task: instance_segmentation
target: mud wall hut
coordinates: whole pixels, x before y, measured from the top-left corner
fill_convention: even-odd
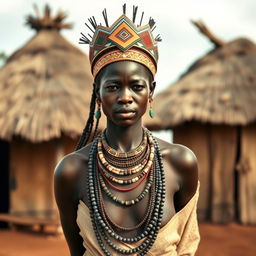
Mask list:
[[[256,46],[254,42],[244,38],[240,38],[227,43],[214,36],[202,22],[194,22],[200,31],[214,43],[214,49],[194,63],[181,77],[177,82],[155,97],[154,104],[158,119],[156,123],[149,123],[145,124],[151,129],[173,129],[173,142],[185,145],[194,151],[198,159],[201,185],[201,191],[198,206],[198,214],[201,221],[210,221],[216,223],[225,223],[236,220],[246,224],[256,224],[256,110],[255,106],[256,100]]]
[[[3,203],[0,209],[2,213],[25,215],[40,215],[49,216],[56,210],[52,188],[54,167],[63,155],[73,151],[86,121],[92,86],[92,80],[88,58],[79,49],[72,45],[60,34],[60,30],[72,26],[63,22],[66,17],[64,13],[60,12],[53,16],[50,12],[50,8],[46,5],[43,16],[27,16],[27,25],[36,30],[36,35],[22,47],[11,55],[4,66],[0,70],[0,130],[1,170],[0,175]]]

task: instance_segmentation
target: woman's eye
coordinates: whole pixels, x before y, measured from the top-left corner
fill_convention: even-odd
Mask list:
[[[142,85],[135,85],[132,87],[136,90],[141,90],[145,87]]]
[[[106,88],[107,90],[112,91],[119,89],[118,88],[118,86],[116,85],[108,85]]]

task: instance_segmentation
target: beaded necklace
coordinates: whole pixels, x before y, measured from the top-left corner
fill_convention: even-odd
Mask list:
[[[99,193],[101,205],[101,210],[103,218],[110,227],[112,226],[119,230],[126,231],[132,231],[137,229],[142,226],[147,222],[148,222],[152,213],[153,207],[155,200],[155,193],[154,186],[152,186],[151,197],[152,199],[148,205],[146,213],[142,220],[136,225],[132,227],[124,227],[117,224],[113,221],[107,213],[105,209],[104,202],[102,195],[102,193]],[[99,190],[100,192],[100,189]],[[113,232],[113,229],[112,230]]]
[[[136,204],[142,200],[146,195],[149,191],[149,190],[152,185],[153,181],[153,177],[152,172],[149,178],[148,182],[141,193],[135,199],[129,200],[122,200],[117,197],[118,196],[113,195],[107,187],[103,180],[102,176],[99,176],[100,184],[102,188],[108,197],[112,200],[118,204],[125,206],[128,206]],[[145,177],[147,177],[146,175]]]
[[[141,171],[144,173],[143,175],[139,175],[138,178],[134,178],[127,182],[126,184],[134,183],[135,182],[145,174],[151,169],[153,163],[154,153],[154,146],[152,138],[146,129],[143,129],[144,136],[142,141],[140,145],[133,151],[126,153],[117,152],[109,146],[107,144],[106,139],[103,133],[98,142],[98,156],[100,164],[106,168],[106,170],[113,174],[120,176],[135,174]],[[118,179],[111,175],[109,175],[105,172],[108,179],[109,179],[120,184],[123,184],[124,179]],[[105,152],[112,156],[112,160],[108,159],[107,154],[104,157],[104,149],[108,151]],[[129,168],[124,168],[129,165]],[[145,157],[143,160],[141,156]],[[149,154],[148,152],[149,147]]]
[[[127,157],[133,157],[141,153],[146,148],[147,144],[147,131],[144,127],[143,129],[143,139],[139,146],[135,149],[128,152],[119,152],[112,148],[108,145],[105,133],[106,133],[106,129],[102,134],[102,144],[105,150],[111,155],[115,157],[117,157],[121,160],[123,159],[121,158],[127,159]]]
[[[165,198],[165,180],[162,159],[157,141],[153,137],[148,131],[152,139],[154,150],[154,154],[153,163],[154,161],[153,171],[149,173],[152,177],[152,183],[149,176],[148,185],[151,181],[151,186],[147,189],[151,191],[149,194],[150,196],[149,203],[152,205],[151,210],[151,214],[147,212],[141,222],[135,226],[140,226],[145,225],[142,232],[135,236],[131,237],[124,237],[116,233],[113,227],[118,228],[118,226],[106,215],[106,211],[104,209],[104,205],[101,188],[101,179],[104,181],[98,169],[98,149],[97,147],[100,137],[96,138],[92,144],[89,154],[88,169],[88,191],[90,215],[95,235],[100,246],[105,255],[112,256],[110,250],[114,250],[119,254],[129,255],[130,254],[137,254],[143,256],[149,251],[156,239],[160,227],[163,214],[163,209]],[[140,241],[142,238],[140,245],[132,249],[123,249],[116,246],[114,242],[115,240],[131,244]],[[122,228],[130,230],[135,227],[120,227]]]
[[[103,172],[105,177],[112,182],[119,184],[131,184],[136,182],[139,180],[149,172],[152,167],[153,163],[153,157],[151,157],[148,159],[144,159],[143,168],[140,173],[135,176],[132,175],[135,173],[131,173],[129,178],[123,178],[123,175],[117,174],[113,175],[113,174],[108,172],[108,168],[106,171],[105,165],[104,167],[102,163],[99,158],[98,156],[98,162],[99,166]],[[149,157],[149,154],[145,155]]]
[[[152,166],[154,155],[154,146],[152,141],[150,141],[150,149],[148,161],[143,160],[142,164],[141,162],[137,165],[137,161],[131,161],[133,160],[128,157],[126,158],[126,162],[130,162],[131,165],[133,165],[133,167],[123,169],[119,168],[118,163],[118,157],[115,158],[115,160],[114,165],[109,163],[109,162],[104,155],[104,153],[102,149],[102,144],[100,139],[98,142],[98,153],[99,159],[102,165],[110,172],[114,174],[122,176],[127,175],[129,175],[137,173],[146,168],[150,168],[151,164]]]
[[[121,188],[114,185],[109,181],[111,180],[108,180],[107,176],[103,174],[102,176],[106,182],[107,182],[109,186],[116,190],[125,192],[126,191],[130,191],[135,189],[142,184],[145,179],[147,178],[148,174],[147,172],[141,180],[141,181],[134,185],[134,186],[127,188]],[[99,166],[98,164],[98,167],[100,172],[102,173],[103,169],[102,171],[102,167],[98,161]]]
[[[100,172],[100,182],[101,186],[109,198],[119,204],[128,206],[137,203],[144,198],[147,193],[148,193],[153,181],[153,177],[154,176],[150,175],[148,184],[146,185],[144,189],[138,197],[132,200],[125,201],[120,199],[111,193],[107,186],[108,185],[114,189],[120,191],[125,192],[133,190],[137,188],[148,176],[149,171],[151,170],[153,165],[154,151],[154,146],[153,141],[151,136],[146,129],[143,129],[144,136],[142,141],[138,147],[133,151],[126,153],[120,153],[116,151],[107,145],[106,139],[103,135],[99,137],[98,146],[98,168]],[[115,155],[121,155],[123,159],[123,162],[132,163],[135,165],[130,165],[130,171],[126,171],[125,175],[131,174],[138,173],[137,176],[130,175],[130,179],[123,178],[124,170],[116,167],[120,167],[118,162],[120,158]],[[114,166],[110,164],[108,160],[104,156],[104,151],[102,151],[102,144],[110,152],[113,158]],[[143,160],[142,168],[138,168],[141,164],[136,165],[140,156],[140,154],[144,151],[149,153],[144,154],[148,158]],[[121,188],[113,184],[114,183],[124,185],[138,183],[128,188]],[[137,170],[141,170],[140,174]],[[102,140],[106,141],[103,144]],[[125,163],[125,166],[129,165]]]
[[[133,174],[137,173],[142,170],[143,170],[148,160],[150,149],[148,146],[145,151],[142,155],[138,155],[136,159],[134,161],[130,161],[128,162],[127,160],[118,162],[116,158],[112,159],[111,157],[108,157],[107,153],[103,148],[103,154],[105,159],[108,163],[109,164],[118,168],[118,171],[113,168],[109,171],[112,172],[114,174],[124,176]]]

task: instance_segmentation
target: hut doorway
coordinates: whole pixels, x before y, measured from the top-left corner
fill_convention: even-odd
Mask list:
[[[10,192],[9,185],[9,171],[10,155],[9,151],[10,151],[9,143],[6,141],[0,140],[0,189],[0,214],[3,213],[8,213],[9,211]],[[7,224],[3,222],[0,222],[0,228],[6,228]]]

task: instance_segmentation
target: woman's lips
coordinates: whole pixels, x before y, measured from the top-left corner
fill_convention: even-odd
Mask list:
[[[121,118],[128,118],[126,119],[131,118],[135,115],[135,112],[133,111],[124,111],[122,112],[121,110],[120,112],[116,112],[116,115]]]

